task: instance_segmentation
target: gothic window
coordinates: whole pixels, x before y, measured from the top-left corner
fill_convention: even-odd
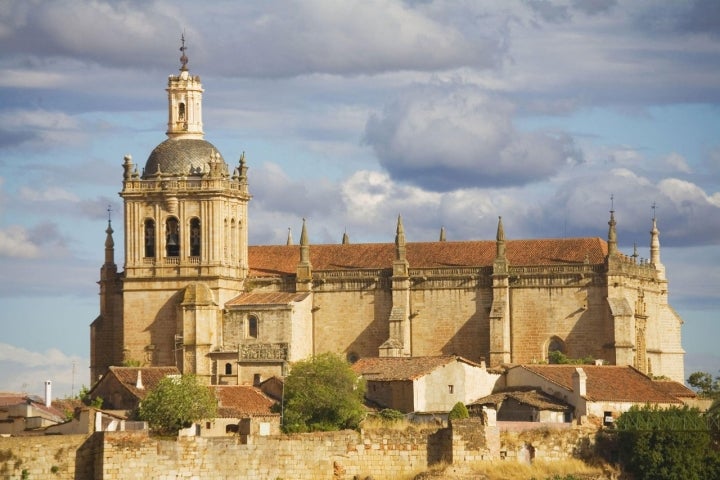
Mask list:
[[[226,363],[225,366],[225,374],[227,375],[231,375],[232,373],[232,364],[230,363]]]
[[[253,316],[249,316],[251,317],[248,317],[248,327],[247,331],[248,333],[248,337],[253,338],[257,338],[258,336],[258,321],[257,317]]]
[[[200,256],[201,237],[200,226],[200,221],[197,217],[190,220],[190,256]]]
[[[144,257],[155,257],[155,222],[151,219],[146,219],[144,223]]]
[[[177,218],[173,217],[169,217],[166,222],[166,253],[167,257],[178,257],[180,250],[179,225]]]
[[[565,344],[563,340],[556,336],[554,336],[548,341],[546,353],[547,357],[548,363],[557,363],[556,359],[558,354],[565,354]]]

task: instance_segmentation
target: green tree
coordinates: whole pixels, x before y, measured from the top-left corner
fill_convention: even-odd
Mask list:
[[[325,353],[294,364],[290,372],[285,379],[283,399],[281,406],[284,432],[326,431],[357,428],[364,415],[363,401],[365,390],[365,382],[355,373],[344,359],[332,353]]]
[[[562,352],[558,350],[554,350],[549,352],[548,357],[548,363],[553,364],[594,364],[594,358],[589,355],[585,357],[576,359],[569,357]]]
[[[711,446],[711,439],[706,420],[697,409],[686,407],[672,407],[668,409],[661,409],[654,406],[633,407],[617,419],[617,423],[620,460],[625,470],[633,475],[636,480],[711,480],[716,470],[716,456]]]
[[[710,373],[698,371],[693,373],[688,377],[687,381],[690,386],[697,391],[697,393],[701,396],[713,398],[720,398],[720,377],[713,378]]]
[[[469,417],[469,413],[466,407],[463,402],[457,402],[450,411],[448,416],[449,420],[463,419]]]
[[[148,422],[151,429],[157,433],[165,435],[176,435],[180,429],[189,427],[193,423],[201,419],[214,418],[217,410],[217,401],[211,389],[201,384],[194,375],[181,375],[183,376],[166,377],[161,380],[155,388],[150,391],[140,404],[138,411],[138,415],[140,419]]]

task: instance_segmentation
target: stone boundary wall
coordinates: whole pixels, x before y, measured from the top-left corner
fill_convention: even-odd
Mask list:
[[[500,439],[500,458],[527,463],[535,459],[549,461],[573,458],[585,459],[591,457],[595,449],[597,427],[589,426],[578,426],[555,428],[545,426],[540,428],[515,431],[501,431],[499,435]]]
[[[43,436],[0,437],[0,479],[5,480],[26,479],[46,479],[69,480],[92,478],[92,472],[82,467],[78,469],[77,465],[91,466],[95,452],[82,447],[88,439],[88,435],[50,435]]]
[[[58,435],[0,438],[0,480],[39,479],[80,480],[222,480],[233,478],[252,480],[347,480],[372,476],[375,480],[409,478],[440,462],[465,465],[479,461],[503,458],[519,461],[581,457],[593,448],[596,429],[579,428],[560,430],[542,429],[517,433],[499,431],[497,427],[483,425],[479,418],[452,421],[451,427],[401,430],[388,429],[358,432],[350,431],[251,437],[249,443],[243,443],[243,437],[186,437],[167,439],[151,437],[145,432],[100,432],[90,435]]]

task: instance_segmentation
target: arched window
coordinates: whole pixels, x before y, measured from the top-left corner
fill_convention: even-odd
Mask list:
[[[200,256],[201,239],[200,222],[199,218],[193,218],[190,222],[190,256]]]
[[[166,253],[167,257],[179,257],[180,248],[179,225],[177,218],[173,217],[169,217],[166,222]]]
[[[225,366],[225,375],[231,375],[232,373],[232,364],[230,363],[226,363]]]
[[[248,319],[248,337],[253,338],[257,338],[258,336],[258,321],[257,317],[253,316],[249,316]]]
[[[547,346],[547,351],[546,351],[548,363],[557,363],[557,357],[561,354],[565,355],[565,342],[557,336],[554,336],[549,339]]]
[[[155,224],[154,220],[150,219],[146,219],[144,223],[144,257],[155,257]]]
[[[186,109],[185,103],[180,102],[178,106],[178,117],[180,121],[185,121]]]

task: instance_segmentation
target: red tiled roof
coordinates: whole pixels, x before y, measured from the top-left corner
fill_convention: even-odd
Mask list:
[[[697,396],[696,392],[695,392],[684,385],[678,382],[669,380],[655,380],[655,386],[660,389],[669,394],[679,399],[686,398],[696,398]]]
[[[150,390],[154,389],[163,378],[170,375],[180,375],[179,370],[175,367],[123,367],[111,366],[107,375],[114,375],[122,385],[136,397],[140,399],[144,398]],[[141,376],[143,388],[138,390],[137,386],[138,372],[142,372]]]
[[[310,294],[306,292],[302,293],[287,293],[279,292],[265,293],[261,292],[255,293],[244,293],[227,302],[226,305],[286,305],[292,302],[299,302],[306,298]]]
[[[498,407],[508,398],[514,399],[520,403],[525,404],[543,410],[560,411],[564,411],[571,407],[568,404],[544,392],[535,389],[527,390],[515,389],[492,394],[481,398],[473,402],[472,405],[487,405],[492,404]]]
[[[212,386],[218,401],[218,417],[235,418],[244,417],[250,415],[269,415],[273,413],[269,410],[275,402],[264,394],[260,389],[252,386],[224,386]]]
[[[358,374],[362,375],[366,380],[373,381],[390,381],[413,380],[429,373],[439,367],[454,361],[461,361],[473,365],[478,365],[459,356],[450,355],[445,356],[419,357],[368,357],[362,358],[352,365],[352,369]]]
[[[607,243],[599,238],[572,238],[568,239],[531,239],[506,241],[506,250],[509,264],[522,266],[563,264],[588,262],[592,264],[602,263],[607,253]],[[480,241],[440,242],[424,242],[406,243],[407,258],[411,268],[423,268],[469,266],[491,266],[496,255],[496,242],[492,240]],[[368,243],[364,244],[342,244],[310,245],[310,260],[314,270],[373,269],[391,268],[395,255],[395,243]],[[276,245],[272,246],[249,246],[250,276],[281,276],[295,273],[300,257],[300,247],[296,245]]]
[[[28,397],[26,394],[5,392],[0,392],[0,407],[16,405],[27,402]]]
[[[523,365],[515,368],[523,368],[536,374],[571,391],[573,390],[573,383],[572,376],[577,368],[582,368],[587,376],[586,383],[586,399],[590,401],[609,401],[643,403],[660,403],[664,404],[681,403],[677,398],[657,387],[655,382],[639,371],[629,366],[570,365]]]

